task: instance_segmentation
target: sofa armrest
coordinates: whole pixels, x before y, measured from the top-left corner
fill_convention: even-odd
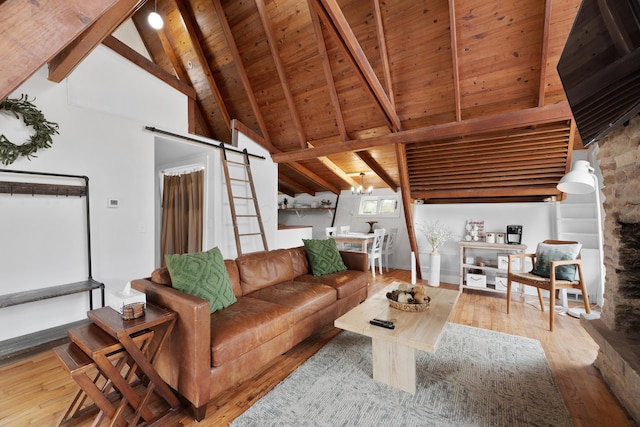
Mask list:
[[[368,254],[363,252],[345,251],[340,251],[343,261],[347,268],[347,269],[352,270],[367,272],[369,268],[368,261]]]
[[[156,365],[158,371],[165,381],[196,407],[201,407],[209,401],[210,391],[211,350],[210,341],[210,309],[208,301],[179,291],[169,286],[161,285],[148,279],[138,279],[131,282],[133,288],[146,294],[147,302],[170,309],[178,313],[178,319],[175,327],[168,341],[162,350]]]

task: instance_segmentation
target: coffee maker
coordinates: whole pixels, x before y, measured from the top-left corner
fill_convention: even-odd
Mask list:
[[[507,225],[506,234],[508,244],[521,244],[523,227],[522,225]]]

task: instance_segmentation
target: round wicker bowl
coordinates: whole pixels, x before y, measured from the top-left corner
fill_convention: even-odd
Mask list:
[[[389,303],[390,307],[409,312],[423,312],[428,310],[430,305],[430,297],[428,303],[422,304],[400,303],[391,299],[387,298]]]

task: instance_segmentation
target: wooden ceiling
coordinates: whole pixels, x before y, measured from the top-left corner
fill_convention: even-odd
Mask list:
[[[0,50],[21,56],[29,43],[50,44],[37,59],[49,63],[49,79],[60,82],[100,41],[156,73],[193,97],[193,133],[231,143],[233,126],[253,134],[279,164],[279,190],[287,194],[338,191],[360,184],[360,173],[365,173],[365,186],[400,188],[427,202],[536,201],[560,195],[555,186],[567,169],[573,147],[581,145],[555,68],[581,0],[156,0],[94,0],[89,8],[83,0],[53,1],[43,3],[0,2],[2,17],[30,10],[23,22],[39,16],[43,36],[33,35],[15,43],[16,38],[35,27],[17,22],[0,31]],[[155,65],[146,64],[109,35],[116,27],[131,17]],[[0,100],[38,68],[36,59],[14,79],[10,72],[0,84]],[[158,31],[150,28],[145,17],[156,8],[166,26]],[[67,16],[82,16],[85,20],[69,19],[62,36],[51,37]]]

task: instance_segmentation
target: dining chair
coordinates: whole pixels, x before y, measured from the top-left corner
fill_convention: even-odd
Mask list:
[[[372,272],[373,277],[375,278],[375,260],[378,260],[380,274],[382,275],[382,250],[385,234],[385,228],[374,229],[374,238],[369,253],[370,265]]]
[[[360,244],[348,243],[342,243],[341,248],[343,249],[341,250],[354,251],[361,251],[361,246]],[[343,225],[339,227],[339,234],[344,235],[350,233],[351,226],[347,225]]]
[[[510,254],[507,275],[507,314],[510,310],[512,281],[525,285],[536,287],[541,310],[545,311],[541,290],[549,290],[549,329],[553,332],[554,324],[554,301],[556,297],[556,291],[567,289],[578,289],[582,291],[584,306],[586,313],[590,313],[589,301],[581,266],[580,252],[581,246],[578,242],[553,240],[544,240],[538,247],[535,254]],[[515,271],[512,267],[512,260],[520,257],[520,266],[525,266],[525,257],[530,257],[534,268],[531,272]]]
[[[386,235],[384,239],[384,244],[382,250],[382,255],[384,255],[384,262],[387,273],[389,270],[389,256],[394,254],[398,229],[399,228],[391,228],[389,232]]]

